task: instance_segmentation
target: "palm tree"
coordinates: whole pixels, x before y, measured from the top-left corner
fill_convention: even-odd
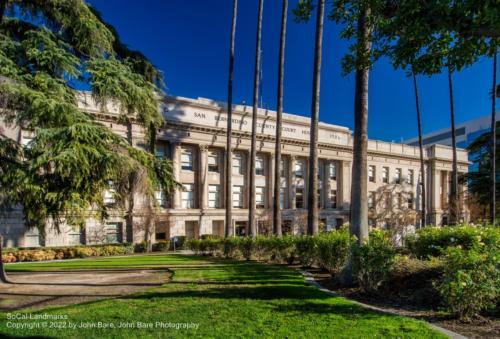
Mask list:
[[[255,213],[255,169],[256,147],[257,120],[260,78],[261,58],[261,35],[262,27],[263,5],[264,0],[259,0],[258,18],[256,40],[254,79],[254,87],[252,121],[251,151],[250,158],[250,167],[249,190],[249,207],[248,205],[249,213],[249,235],[255,238],[256,234]]]
[[[492,136],[491,145],[491,178],[492,182],[491,187],[490,214],[490,222],[495,226],[496,215],[495,211],[496,207],[496,93],[496,89],[497,57],[497,52],[495,51],[493,58],[493,72],[492,95],[492,101],[491,124],[491,132]]]
[[[309,161],[308,199],[308,220],[307,230],[309,235],[313,235],[318,233],[318,129],[319,111],[320,89],[321,64],[322,60],[322,45],[324,14],[325,0],[318,0],[315,40],[315,51],[313,71],[312,101],[311,116],[310,150]]]
[[[229,237],[232,233],[232,95],[233,79],[234,61],[235,39],[236,30],[237,8],[238,0],[233,0],[233,9],[232,26],[230,38],[229,67],[228,87],[227,118],[227,138],[226,147],[225,170],[225,193],[226,191],[225,200],[226,214],[225,233],[225,237]]]
[[[452,174],[450,191],[449,216],[449,225],[456,225],[458,221],[458,172],[457,159],[456,138],[455,119],[455,115],[453,95],[453,86],[452,75],[453,71],[450,65],[448,68],[449,98],[450,102],[451,135],[452,137],[452,151],[453,155],[452,162]]]
[[[426,224],[426,197],[425,174],[424,158],[423,149],[422,131],[420,105],[418,88],[416,76],[414,72],[412,72],[415,97],[418,129],[419,146],[420,160],[421,182],[420,181],[421,189],[422,200],[421,213],[421,227],[424,227]]]
[[[3,261],[3,255],[2,251],[3,247],[3,236],[0,235],[0,282],[3,283],[11,283],[11,282],[8,278],[5,272]]]
[[[275,167],[274,180],[275,184],[274,189],[273,233],[278,236],[282,236],[281,219],[280,193],[281,187],[281,137],[282,131],[281,127],[282,123],[283,99],[283,86],[284,72],[285,50],[286,28],[288,4],[288,0],[283,0],[281,23],[280,48],[279,53],[278,83],[277,98],[276,142],[275,147]]]
[[[368,6],[364,6],[360,11],[357,26],[357,43],[358,47],[356,64],[355,83],[355,107],[354,111],[355,117],[353,148],[352,178],[351,187],[351,233],[357,237],[359,243],[363,243],[368,241],[368,224],[367,177],[368,121],[368,103],[369,61],[364,59],[370,54],[371,46],[370,37],[371,33],[369,27],[368,20],[370,13]]]

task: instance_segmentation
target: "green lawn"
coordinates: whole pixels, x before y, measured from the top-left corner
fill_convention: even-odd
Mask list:
[[[136,329],[82,329],[68,329],[40,328],[31,330],[10,328],[6,313],[0,320],[0,335],[13,337],[34,336],[69,338],[140,338],[185,337],[222,338],[234,337],[313,338],[366,338],[380,337],[414,338],[445,337],[430,328],[423,322],[407,318],[381,314],[363,309],[344,299],[330,296],[306,284],[301,274],[292,269],[282,266],[174,255],[157,255],[114,258],[87,259],[76,261],[55,263],[7,265],[8,270],[42,270],[96,268],[164,266],[170,268],[174,274],[171,282],[142,294],[69,306],[48,308],[32,313],[66,314],[70,323],[100,322],[119,326],[120,322],[135,323]],[[199,325],[197,329],[176,329],[155,327],[157,323],[194,323]],[[137,323],[152,323],[153,328],[137,328]],[[35,322],[27,319],[26,324]],[[18,324],[24,321],[14,321]]]

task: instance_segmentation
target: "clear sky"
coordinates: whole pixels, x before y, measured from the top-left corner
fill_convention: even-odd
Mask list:
[[[164,74],[169,94],[194,98],[203,97],[225,101],[227,96],[228,53],[232,8],[232,0],[145,0],[139,1],[125,0],[87,0],[103,14],[104,19],[116,27],[123,41],[132,48],[142,51]],[[369,117],[369,138],[392,141],[413,137],[417,134],[415,106],[412,83],[402,71],[395,71],[386,60],[381,60],[375,66],[370,76]],[[340,27],[329,21],[325,21],[320,110],[321,121],[353,128],[354,122],[353,111],[354,79],[352,75],[342,77],[340,62],[348,47],[348,42],[339,38]],[[307,24],[295,24],[291,11],[299,0],[290,0],[285,67],[284,112],[308,116],[311,105],[314,36],[314,20]],[[252,104],[256,25],[258,0],[240,0],[238,10],[233,102]],[[456,119],[458,123],[489,114],[491,110],[490,97],[492,63],[490,59],[482,59],[475,65],[454,76]],[[262,38],[263,62],[263,103],[272,110],[276,108],[277,70],[281,6],[281,0],[265,0]],[[449,127],[450,121],[447,78],[445,73],[431,78],[423,77],[419,78],[424,133]]]

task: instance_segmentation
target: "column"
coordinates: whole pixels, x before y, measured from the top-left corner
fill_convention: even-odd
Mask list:
[[[288,158],[288,165],[287,170],[288,178],[287,182],[288,196],[288,208],[291,209],[296,209],[295,189],[296,189],[294,172],[295,160],[295,156],[291,155]]]
[[[351,177],[351,163],[348,161],[338,161],[337,177],[338,203],[338,209],[349,210],[350,206]]]
[[[274,173],[276,164],[275,163],[275,154],[273,153],[269,153],[268,162],[268,171],[266,180],[267,192],[267,207],[270,211],[271,213],[270,215],[272,219],[272,217],[274,202],[274,188],[276,184],[279,185],[279,182],[277,183],[274,182]]]
[[[323,185],[322,183],[323,191],[323,197],[324,201],[323,208],[327,209],[331,209],[332,208],[331,204],[330,193],[330,167],[332,163],[332,161],[326,160],[323,167],[324,176],[323,177]]]
[[[180,147],[178,143],[171,143],[172,164],[174,177],[175,180],[178,181],[180,180],[180,168],[181,170],[180,161]],[[179,209],[181,206],[181,190],[179,187],[175,187],[173,191],[172,198],[171,209]]]
[[[203,210],[208,208],[208,182],[207,178],[208,172],[208,145],[199,145],[199,159],[198,176],[199,208]]]

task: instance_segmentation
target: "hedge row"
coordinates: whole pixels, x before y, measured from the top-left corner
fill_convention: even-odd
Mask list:
[[[48,247],[28,249],[5,249],[2,258],[4,263],[21,262],[40,261],[62,259],[82,258],[100,256],[124,255],[134,253],[134,245],[126,243],[127,244],[112,244],[106,245],[84,246],[62,247]]]

